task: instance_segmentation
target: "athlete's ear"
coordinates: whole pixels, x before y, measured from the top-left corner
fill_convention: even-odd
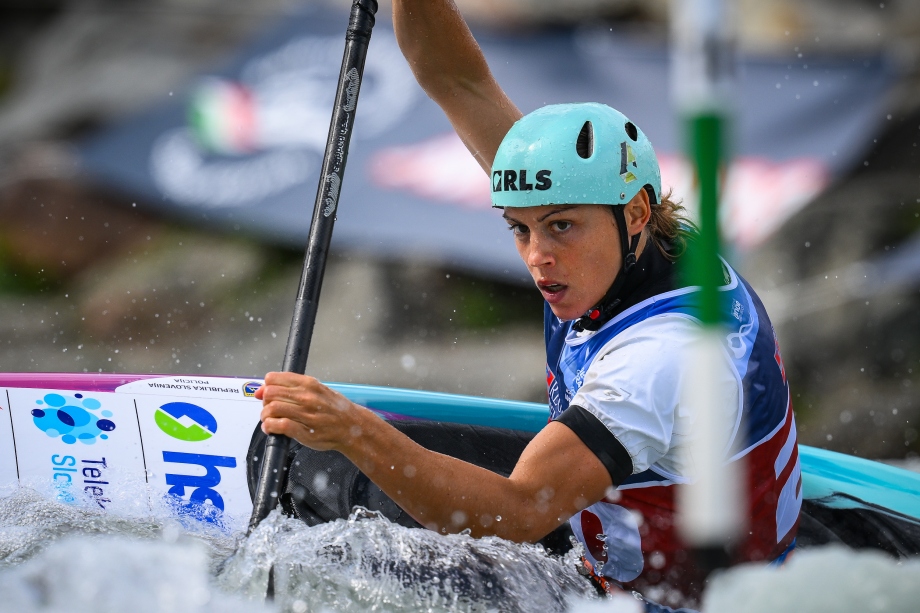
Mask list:
[[[638,193],[624,206],[624,213],[628,228],[628,232],[630,236],[640,233],[646,227],[651,215],[651,206],[648,194],[645,189],[640,189]]]

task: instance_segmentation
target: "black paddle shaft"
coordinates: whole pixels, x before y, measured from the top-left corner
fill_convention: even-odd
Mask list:
[[[346,43],[320,177],[303,268],[282,369],[286,372],[304,373],[315,323],[320,294],[354,123],[359,92],[368,48],[378,6],[377,0],[354,0],[346,36]],[[285,479],[289,438],[278,435],[269,435],[265,445],[261,472],[249,526],[251,532],[277,505]]]

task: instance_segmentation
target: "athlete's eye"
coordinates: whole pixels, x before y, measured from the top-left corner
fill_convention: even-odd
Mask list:
[[[525,225],[521,224],[509,224],[508,229],[516,236],[520,236],[524,235],[529,232],[529,228]]]
[[[558,231],[563,232],[569,229],[572,225],[572,223],[568,221],[556,221],[551,224],[552,228]]]

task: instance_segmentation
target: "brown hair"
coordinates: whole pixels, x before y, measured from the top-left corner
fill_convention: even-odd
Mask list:
[[[666,257],[673,260],[679,258],[686,250],[688,241],[698,230],[697,226],[687,217],[687,213],[680,200],[673,199],[673,189],[662,196],[660,204],[651,204],[651,215],[647,227],[657,246]]]
[[[665,257],[672,261],[676,260],[684,254],[690,241],[700,231],[695,223],[689,219],[681,201],[673,199],[673,190],[671,190],[662,196],[660,204],[650,204],[651,215],[646,226],[654,243]],[[650,196],[652,192],[651,188],[647,186]],[[610,207],[611,213],[614,207]]]

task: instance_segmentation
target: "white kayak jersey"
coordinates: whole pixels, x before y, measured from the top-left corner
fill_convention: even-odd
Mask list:
[[[666,582],[675,586],[696,580],[674,527],[675,487],[687,486],[690,471],[684,451],[691,436],[694,415],[679,399],[686,371],[685,350],[698,336],[699,324],[696,314],[697,288],[683,288],[657,294],[625,310],[595,332],[575,332],[571,323],[557,319],[546,306],[547,379],[551,418],[573,426],[583,441],[589,436],[578,429],[603,428],[610,448],[597,457],[620,458],[619,467],[607,466],[617,487],[615,493],[572,517],[570,523],[596,575],[640,587]],[[793,541],[802,499],[801,478],[789,391],[776,339],[764,307],[748,284],[726,265],[731,281],[721,289],[726,307],[720,412],[724,426],[722,446],[726,461],[746,460],[751,524],[751,536],[737,548],[740,560],[776,559]],[[572,410],[581,413],[580,421],[572,421]],[[690,586],[685,593],[698,591]]]

